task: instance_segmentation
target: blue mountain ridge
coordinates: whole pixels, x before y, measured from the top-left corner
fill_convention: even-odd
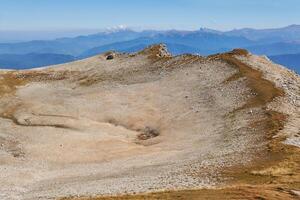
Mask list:
[[[0,68],[12,68],[16,69],[23,68],[28,68],[44,66],[51,64],[58,64],[92,56],[108,51],[112,50],[129,53],[141,50],[149,45],[157,43],[165,43],[172,54],[176,55],[185,53],[189,53],[205,55],[228,51],[234,48],[244,48],[255,54],[260,54],[268,55],[271,59],[275,59],[282,64],[292,68],[290,61],[283,57],[274,57],[281,55],[287,55],[300,53],[300,25],[291,25],[291,26],[275,29],[264,29],[260,30],[254,29],[241,29],[224,32],[215,30],[202,28],[195,31],[186,31],[170,30],[166,31],[148,30],[138,32],[129,29],[113,31],[102,32],[95,34],[70,38],[60,38],[53,40],[40,40],[24,42],[8,43],[0,43]]]

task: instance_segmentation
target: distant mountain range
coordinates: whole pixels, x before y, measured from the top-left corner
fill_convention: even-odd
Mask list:
[[[203,55],[207,55],[218,52],[249,45],[255,43],[243,37],[237,36],[229,36],[218,34],[199,31],[191,32],[185,32],[171,31],[169,32],[162,33],[148,37],[142,37],[132,40],[114,43],[106,45],[95,47],[83,52],[79,57],[86,57],[94,55],[110,50],[114,50],[124,52],[131,52],[142,49],[146,46],[157,43],[163,43],[168,44],[169,49],[173,54],[190,53],[198,53]]]
[[[224,34],[232,36],[241,36],[250,39],[250,40],[259,41],[263,43],[273,43],[289,41],[295,41],[300,40],[300,25],[292,25],[285,27],[281,28],[267,29],[260,29],[262,30],[256,29],[249,29],[249,28],[233,30],[232,31],[224,32]]]
[[[227,51],[236,48],[247,48],[251,53],[268,55],[271,59],[276,58],[281,58],[280,64],[293,67],[297,62],[288,62],[281,56],[300,53],[300,25],[292,25],[287,27],[274,29],[264,29],[260,30],[254,29],[241,29],[224,32],[210,29],[203,28],[195,31],[183,31],[173,30],[165,31],[147,30],[139,32],[128,29],[106,31],[95,34],[70,38],[61,38],[53,40],[40,40],[24,42],[6,43],[0,43],[0,68],[27,68],[36,67],[67,62],[99,54],[110,50],[114,50],[122,52],[134,52],[142,49],[149,45],[156,43],[166,43],[169,49],[173,54],[194,53],[204,55]]]

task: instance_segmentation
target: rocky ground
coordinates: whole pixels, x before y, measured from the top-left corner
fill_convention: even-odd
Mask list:
[[[243,50],[235,50],[228,53],[203,57],[192,55],[171,56],[163,45],[155,45],[135,54],[105,54],[67,64],[38,69],[22,71],[0,71],[0,199],[53,199],[64,198],[103,199],[102,195],[115,195],[156,192],[168,190],[173,192],[150,193],[144,196],[120,196],[115,198],[128,199],[154,199],[160,197],[164,199],[198,199],[204,197],[215,199],[226,194],[235,198],[246,194],[256,195],[263,194],[283,199],[296,198],[299,193],[300,101],[300,79],[298,75],[261,57],[252,55]],[[283,188],[279,192],[273,188]],[[260,188],[250,188],[255,185]]]

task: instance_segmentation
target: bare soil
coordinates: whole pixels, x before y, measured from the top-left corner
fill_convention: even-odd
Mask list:
[[[0,199],[9,199],[173,199],[299,199],[300,161],[299,150],[295,136],[300,127],[298,122],[299,108],[295,99],[299,98],[300,77],[259,57],[254,56],[242,49],[222,54],[213,55],[206,58],[192,55],[171,56],[162,45],[156,45],[135,54],[115,54],[114,59],[107,60],[105,54],[72,63],[35,70],[1,72],[0,103],[0,179]],[[282,82],[294,83],[287,88]],[[284,143],[292,139],[294,146]]]

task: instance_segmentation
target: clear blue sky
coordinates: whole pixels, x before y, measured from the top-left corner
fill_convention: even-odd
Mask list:
[[[223,30],[245,27],[261,28],[270,27],[278,27],[285,26],[289,24],[300,24],[300,0],[0,0],[0,30],[60,30],[83,29],[99,29],[121,25],[125,25],[131,27],[166,29],[174,28],[177,29],[197,29],[201,27],[205,27]]]

